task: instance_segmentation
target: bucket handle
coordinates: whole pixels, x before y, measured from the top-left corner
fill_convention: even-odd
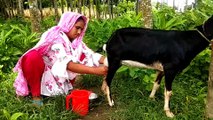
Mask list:
[[[66,110],[69,110],[70,108],[70,99],[72,98],[72,94],[70,94],[66,96]]]

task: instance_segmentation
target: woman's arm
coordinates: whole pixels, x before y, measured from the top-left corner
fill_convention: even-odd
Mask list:
[[[83,74],[90,74],[99,75],[103,75],[105,76],[107,74],[108,68],[104,66],[94,67],[89,67],[81,64],[75,63],[70,61],[67,65],[67,69],[72,72]]]

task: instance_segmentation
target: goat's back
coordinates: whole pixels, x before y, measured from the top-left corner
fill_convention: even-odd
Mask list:
[[[119,56],[121,60],[132,60],[147,64],[151,64],[154,62],[158,61],[164,64],[164,63],[179,62],[184,60],[186,62],[190,62],[195,55],[204,49],[208,44],[195,30],[188,31],[166,30],[156,30],[140,28],[122,28],[124,29],[119,29],[116,31],[114,33],[111,37],[107,43],[107,48],[106,46],[107,53],[113,56]]]

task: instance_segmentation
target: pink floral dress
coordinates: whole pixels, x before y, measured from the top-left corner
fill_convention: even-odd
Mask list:
[[[67,36],[62,32],[61,32],[60,36],[64,39],[65,43],[57,43],[57,42],[52,45],[50,50],[43,57],[45,65],[45,69],[42,77],[41,84],[41,94],[43,95],[50,96],[62,94],[67,94],[70,89],[74,89],[70,81],[74,79],[78,74],[67,70],[67,65],[69,61],[70,61],[83,64],[89,66],[99,66],[99,61],[102,55],[94,52],[90,49],[82,42],[82,44],[79,44],[77,48],[73,49],[71,44]]]

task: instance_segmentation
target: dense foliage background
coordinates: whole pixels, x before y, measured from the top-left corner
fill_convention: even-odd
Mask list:
[[[65,105],[64,96],[60,96],[52,98],[44,98],[45,107],[40,109],[31,106],[30,98],[16,98],[13,86],[13,82],[17,73],[13,73],[12,69],[21,55],[38,42],[40,34],[32,33],[30,27],[29,19],[14,19],[3,20],[0,20],[0,71],[0,93],[2,93],[0,97],[0,119],[3,120],[29,119],[36,120],[41,120],[75,119],[80,118],[71,112],[65,110]],[[115,110],[110,115],[108,119],[141,119],[145,120],[156,119],[169,119],[164,115],[163,106],[163,91],[164,86],[163,83],[154,101],[149,99],[148,98],[154,80],[156,76],[155,71],[151,70],[134,68],[130,68],[122,66],[117,73],[112,85],[112,93],[116,103]],[[184,71],[175,78],[173,85],[173,94],[171,102],[171,109],[177,116],[173,119],[187,119],[185,120],[192,119],[197,120],[204,119],[204,113],[207,91],[207,84],[210,59],[210,50],[206,49],[198,55]],[[193,30],[197,25],[201,25],[205,20],[213,14],[213,2],[210,0],[203,0],[195,9],[188,9],[183,12],[179,12],[166,5],[158,6],[153,7],[153,13],[154,29],[177,30]],[[95,51],[105,54],[101,50],[103,45],[114,31],[119,28],[128,27],[139,27],[143,26],[141,19],[141,14],[138,14],[131,9],[124,9],[130,4],[123,2],[118,9],[122,14],[112,19],[90,19],[90,20],[86,34],[84,38],[84,42]],[[101,85],[101,78],[96,76],[86,75],[83,78],[82,85],[86,88],[95,87],[99,88]],[[56,25],[55,18],[54,16],[45,17],[42,21],[42,32],[46,30],[52,26]],[[103,98],[101,102],[102,104],[106,104],[107,102],[102,94],[99,95]]]

